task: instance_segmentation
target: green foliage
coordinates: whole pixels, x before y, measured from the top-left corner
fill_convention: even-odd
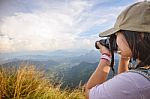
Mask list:
[[[96,68],[98,64],[98,62],[96,63],[91,63],[83,62],[78,65],[68,69],[69,70],[67,70],[63,72],[64,74],[63,81],[64,81],[63,85],[64,87],[67,86],[71,88],[74,88],[78,86],[80,82],[81,85],[83,85],[87,82],[91,75],[94,71]]]
[[[0,99],[85,99],[84,96],[84,92],[82,87],[72,90],[64,89],[60,89],[61,83],[58,84],[60,85],[55,85],[55,86],[51,83],[50,79],[48,79],[43,71],[38,70],[35,66],[31,65],[22,65],[24,66],[20,66],[17,70],[16,68],[8,67],[7,68],[2,66],[0,68]]]

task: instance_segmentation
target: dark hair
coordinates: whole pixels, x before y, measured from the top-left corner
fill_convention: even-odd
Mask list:
[[[120,32],[122,32],[125,37],[125,38],[127,41],[132,52],[132,56],[133,60],[139,59],[141,62],[135,67],[137,68],[142,67],[148,65],[149,67],[150,63],[150,33],[144,32],[129,31],[125,30],[121,30]]]

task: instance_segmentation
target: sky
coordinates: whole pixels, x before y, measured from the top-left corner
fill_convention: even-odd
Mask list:
[[[95,41],[100,39],[98,36],[100,32],[110,28],[114,25],[116,19],[119,13],[128,6],[134,3],[140,1],[144,0],[0,0],[0,53],[10,52],[29,51],[53,51],[57,50],[78,49],[94,49]]]

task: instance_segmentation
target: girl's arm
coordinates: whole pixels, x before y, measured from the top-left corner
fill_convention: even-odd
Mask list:
[[[88,81],[86,85],[86,99],[89,99],[89,90],[93,87],[99,84],[102,84],[106,79],[110,69],[110,65],[109,67],[110,63],[110,62],[106,60],[102,59],[101,58],[99,65],[98,66]]]
[[[99,84],[103,84],[101,83],[105,82],[106,79],[110,69],[110,60],[106,60],[104,56],[104,59],[102,56],[101,59],[98,65],[98,66],[88,81],[86,85],[86,89],[85,87],[86,93],[86,99],[89,99],[89,90],[93,87]],[[101,54],[102,53],[108,54],[106,55],[109,59],[111,56],[111,55],[108,49],[100,44],[101,43],[96,44],[99,46]]]

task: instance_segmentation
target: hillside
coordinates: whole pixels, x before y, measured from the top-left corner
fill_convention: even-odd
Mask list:
[[[60,89],[61,83],[61,82],[58,84],[54,86],[52,82],[51,84],[52,79],[49,79],[44,72],[38,69],[36,69],[36,67],[32,65],[25,65],[23,66],[22,66],[17,69],[18,68],[4,67],[0,66],[0,99],[85,99],[84,94],[83,88],[82,87],[78,87],[78,88],[73,90],[67,89]]]
[[[29,60],[22,60],[15,59],[11,60],[11,62],[8,62],[4,64],[2,64],[0,65],[7,66],[13,66],[11,67],[15,66],[18,67],[22,65],[23,64],[34,65],[38,67],[44,68],[45,69],[54,68],[54,66],[56,66],[60,64],[61,63],[56,62],[52,60],[43,61]]]
[[[83,52],[84,50],[82,51],[77,51],[73,52],[69,51],[56,51],[55,53],[51,53],[45,52],[39,54],[35,53],[18,54],[12,54],[12,58],[10,53],[9,57],[5,59],[6,60],[4,64],[1,65],[6,66],[12,66],[13,69],[13,66],[17,66],[18,67],[23,64],[31,65],[35,65],[35,66],[44,70],[45,70],[49,77],[55,81],[57,81],[61,79],[63,84],[63,88],[67,86],[71,88],[76,87],[80,84],[79,83],[82,85],[87,81],[92,73],[95,69],[97,67],[100,56],[99,52],[94,50],[86,51],[88,52]],[[116,55],[115,59],[116,65],[118,64],[118,58]],[[108,79],[112,77],[112,72],[109,73]],[[115,65],[115,70],[117,70],[117,65],[116,67]],[[6,54],[5,57],[7,56]]]
[[[79,83],[82,85],[86,83],[90,76],[96,68],[98,64],[98,62],[94,63],[81,62],[80,64],[71,68],[70,68],[63,72],[64,73],[63,77],[63,81],[65,86],[69,86],[70,88],[75,87],[79,85]]]
[[[66,86],[67,86],[71,88],[77,87],[79,84],[84,85],[88,80],[91,75],[94,71],[98,65],[99,62],[94,63],[82,62],[81,63],[77,65],[70,68],[68,68],[63,71],[59,71],[56,76],[61,79],[62,78],[64,88]],[[114,65],[115,73],[117,73],[117,68],[119,60],[117,58],[115,61],[115,67]],[[113,74],[111,70],[110,72],[107,79],[109,79],[113,77]]]
[[[38,68],[44,69],[49,76],[49,77],[53,77],[51,79],[55,80],[53,81],[57,81],[61,79],[62,79],[63,85],[62,87],[64,87],[68,86],[69,88],[73,88],[78,86],[80,82],[81,86],[82,85],[88,80],[90,76],[96,68],[98,64],[98,62],[92,63],[86,62],[82,62],[76,65],[72,66],[70,64],[66,64],[58,63],[54,61],[35,61],[28,60],[24,61],[19,61],[9,62],[5,64],[2,65],[4,66],[13,68],[14,66],[18,67],[22,65],[23,64],[31,65],[35,65]],[[117,71],[118,60],[116,58],[115,63],[116,63],[115,66],[115,71]],[[108,79],[112,78],[112,70],[108,76]]]

